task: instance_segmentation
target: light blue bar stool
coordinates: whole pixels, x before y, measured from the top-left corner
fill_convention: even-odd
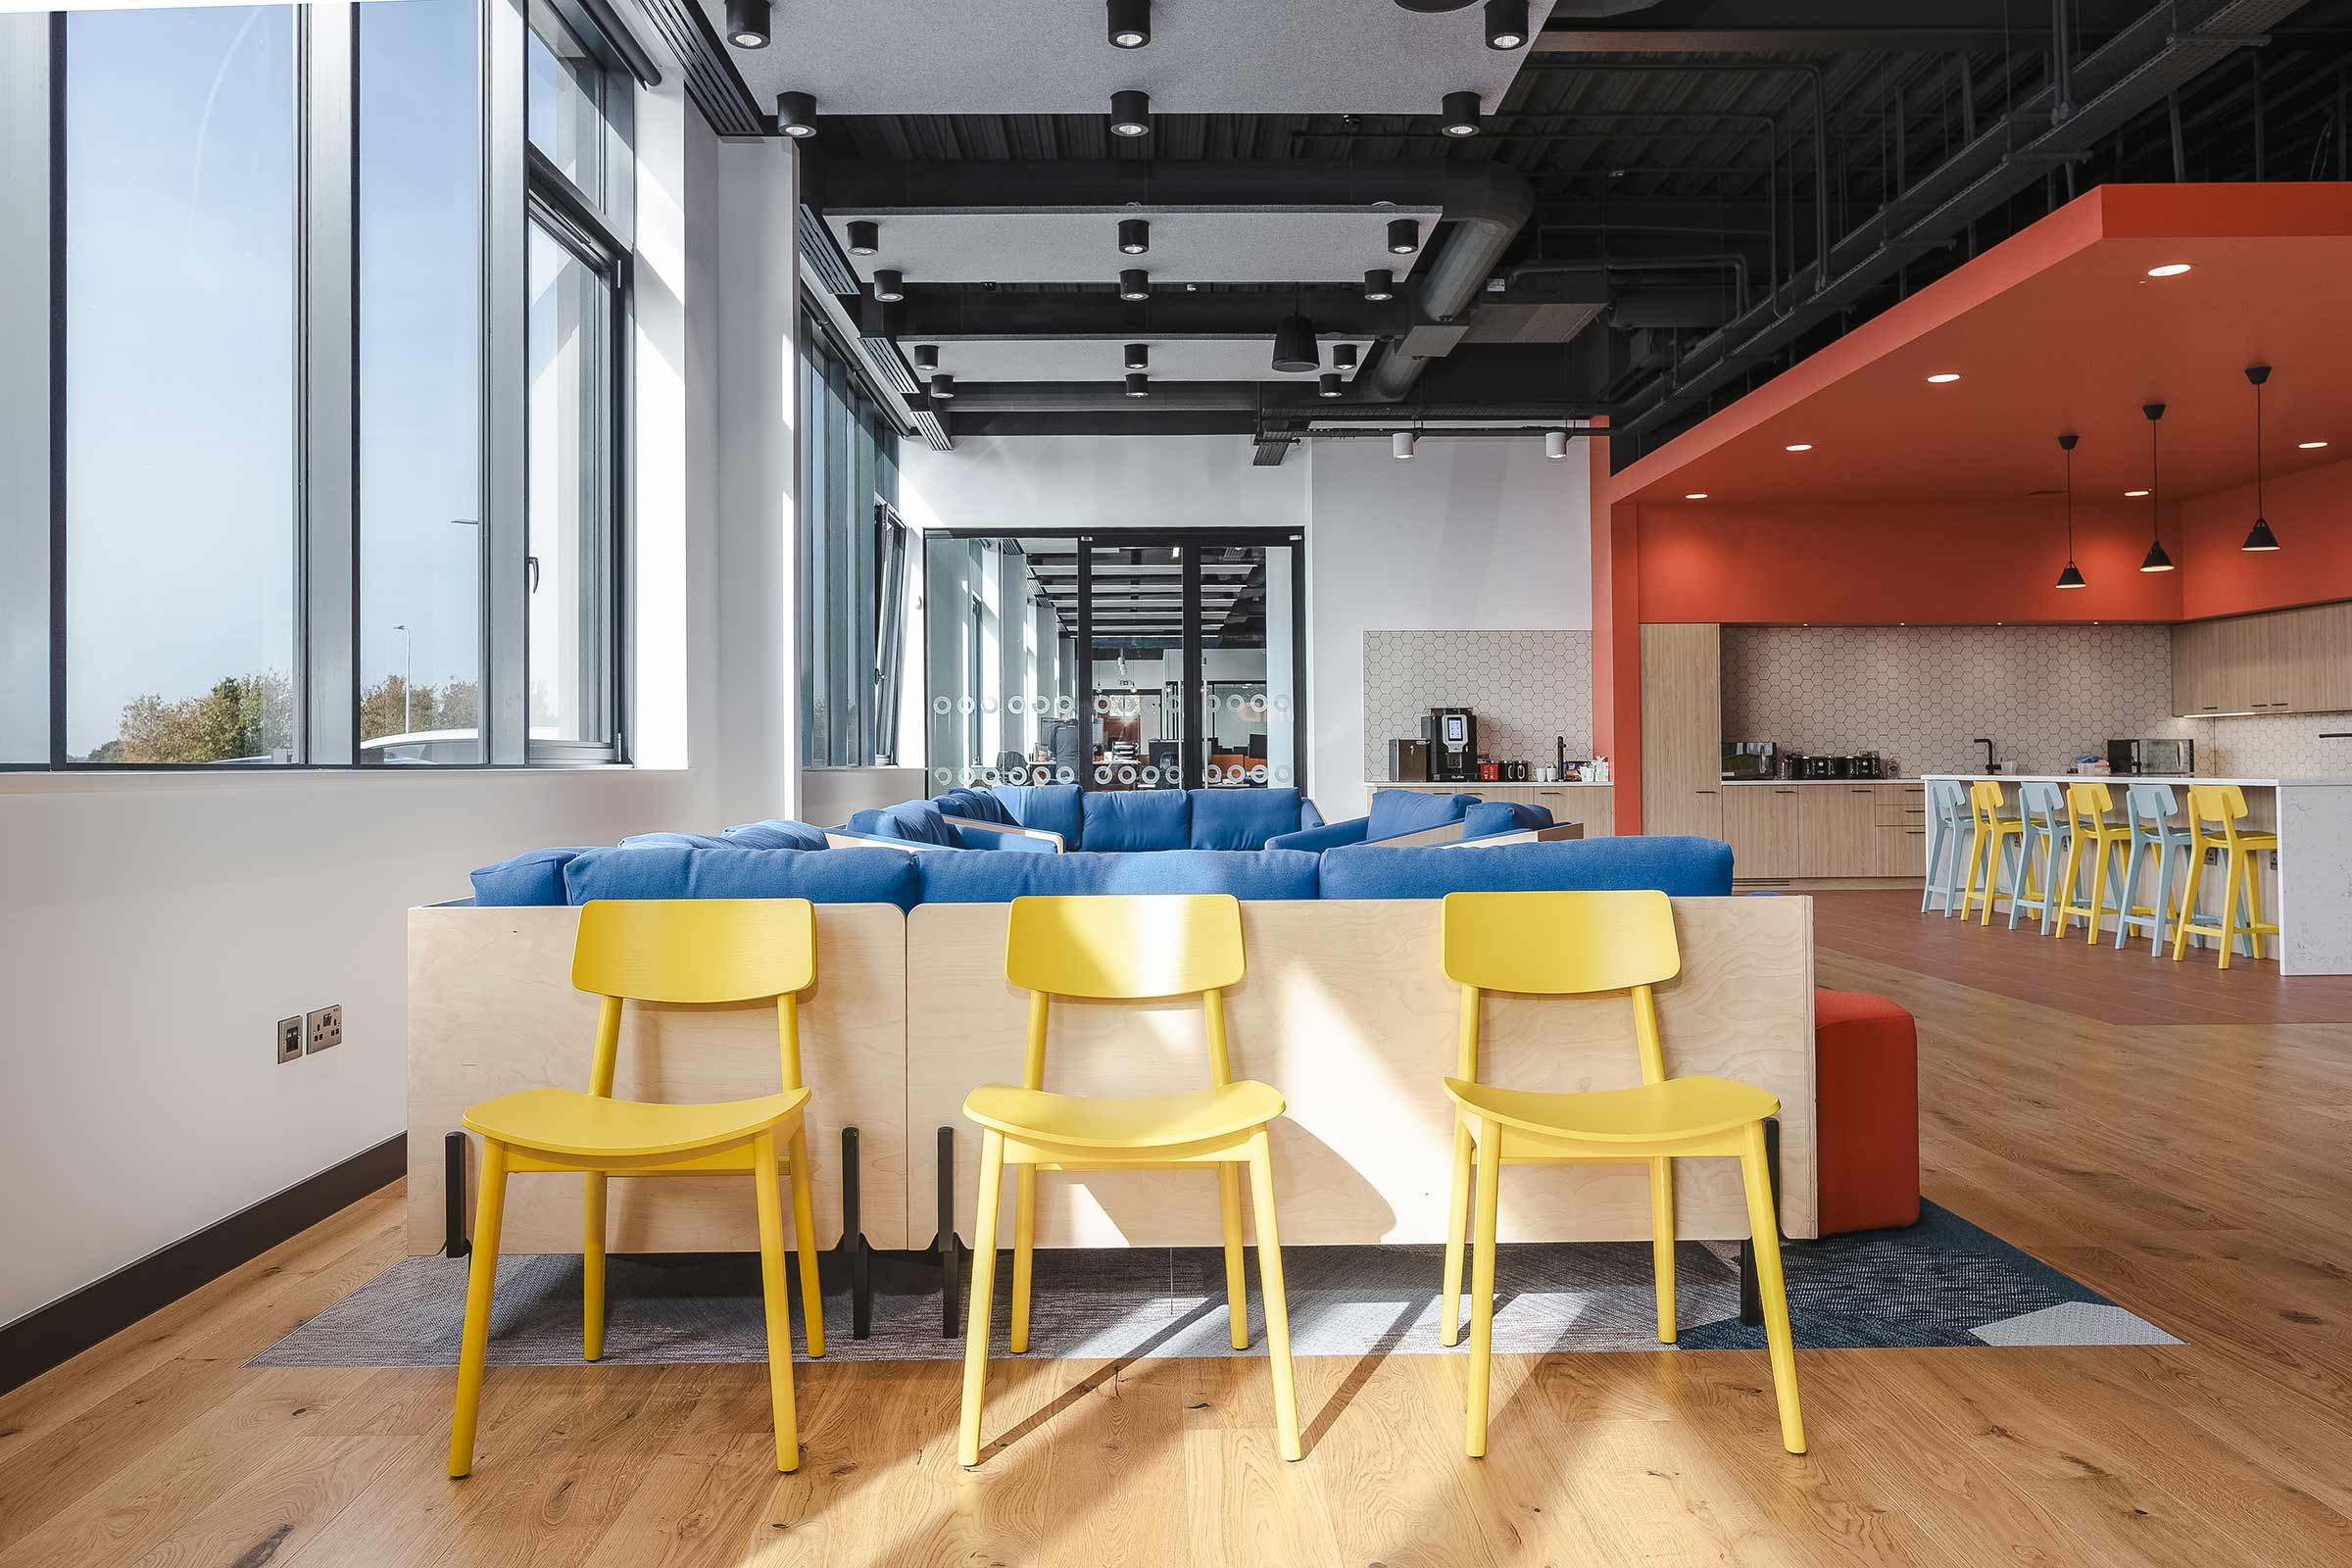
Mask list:
[[[2020,913],[2029,910],[2037,915],[2043,935],[2052,932],[2061,902],[2057,889],[2060,857],[2073,833],[2062,787],[2047,781],[2025,781],[2019,785],[2019,806],[2023,831],[2011,872],[2009,929],[2016,929]]]
[[[2125,811],[2132,834],[2124,876],[2125,904],[2118,919],[2115,947],[2121,951],[2132,930],[2144,930],[2149,934],[2152,958],[2166,955],[2169,925],[2181,916],[2175,904],[2184,888],[2191,844],[2187,828],[2173,823],[2180,808],[2172,786],[2162,784],[2133,784],[2126,791]],[[2152,859],[2153,905],[2132,904],[2138,891],[2143,855]],[[2252,956],[2250,939],[2240,937],[2240,951]],[[2193,936],[2192,943],[2201,949],[2209,944],[2203,936]]]
[[[1963,880],[1965,857],[1974,826],[1965,786],[1955,779],[1930,780],[1926,786],[1928,839],[1921,912],[1927,912],[1939,894],[1941,910],[1948,919],[1957,912]]]

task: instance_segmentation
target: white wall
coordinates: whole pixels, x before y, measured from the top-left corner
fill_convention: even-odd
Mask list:
[[[937,453],[917,441],[902,444],[901,513],[916,526],[1012,531],[1134,527],[1298,527],[1306,521],[1308,479],[1296,455],[1279,467],[1252,467],[1250,438],[1241,435],[958,437],[952,453]]]

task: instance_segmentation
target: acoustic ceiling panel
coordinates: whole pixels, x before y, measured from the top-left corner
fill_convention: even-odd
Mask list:
[[[1119,383],[1124,375],[1123,350],[1125,340],[1018,338],[939,340],[940,368],[965,385],[1000,381]],[[1266,336],[1258,338],[1149,340],[1150,375],[1157,382],[1200,382],[1262,380],[1312,389],[1315,375],[1272,370],[1271,319]],[[1325,339],[1321,345],[1321,368],[1331,369],[1332,348],[1343,340],[1356,343],[1360,362],[1368,353],[1369,339]],[[924,339],[901,338],[901,348],[909,353]]]
[[[860,279],[870,282],[875,268],[898,270],[908,282],[1111,283],[1123,268],[1142,268],[1158,283],[1339,282],[1358,279],[1369,269],[1388,268],[1401,280],[1422,253],[1396,255],[1386,249],[1387,224],[1397,217],[1417,218],[1425,245],[1440,219],[1437,208],[1395,208],[1322,212],[1125,208],[1044,212],[882,213],[836,209],[825,216],[838,247],[847,255],[849,221],[868,218],[878,225],[878,254],[849,257]],[[1134,255],[1118,250],[1118,224],[1127,218],[1149,221],[1149,251]]]

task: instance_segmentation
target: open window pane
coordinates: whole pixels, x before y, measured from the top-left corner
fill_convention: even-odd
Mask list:
[[[471,762],[481,760],[480,253],[478,115],[459,112],[477,98],[479,20],[474,0],[383,0],[356,8],[360,77],[358,149],[360,534],[359,757],[364,763]]]
[[[296,692],[297,93],[293,8],[277,6],[75,12],[67,19],[64,273],[67,557],[67,758],[80,761],[143,763],[296,760],[299,751]]]
[[[528,236],[528,662],[529,731],[532,742],[608,743],[612,740],[612,367],[613,294],[610,276],[534,220]]]

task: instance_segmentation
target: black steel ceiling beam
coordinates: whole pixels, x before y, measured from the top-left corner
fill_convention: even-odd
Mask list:
[[[882,329],[901,340],[1069,339],[1270,338],[1279,319],[1291,314],[1297,300],[1312,318],[1319,336],[1368,338],[1402,334],[1414,321],[1403,301],[1370,302],[1353,290],[1270,287],[1263,292],[1159,293],[1146,301],[1126,302],[1109,292],[988,292],[933,290],[910,284],[906,302],[888,307],[865,297],[859,304],[861,333]]]
[[[982,211],[1029,213],[1143,207],[1234,209],[1272,212],[1361,211],[1381,204],[1441,209],[1447,218],[1508,202],[1524,185],[1516,172],[1495,164],[1306,161],[1227,162],[1155,160],[889,161],[812,157],[803,148],[803,199],[825,212],[897,214]]]

